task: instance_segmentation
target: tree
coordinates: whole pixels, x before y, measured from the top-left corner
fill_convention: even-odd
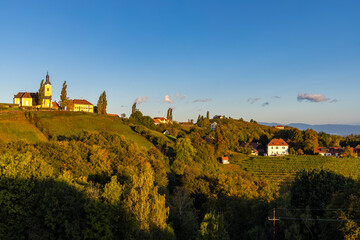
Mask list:
[[[69,100],[67,96],[67,86],[66,81],[64,81],[61,92],[60,99],[61,100],[60,105],[62,109],[65,109],[65,107],[68,107],[69,102],[68,102]]]
[[[44,81],[42,78],[38,92],[37,101],[37,105],[40,105],[42,108],[44,98],[45,96],[45,88]]]
[[[349,157],[353,156],[353,150],[350,146],[346,146],[346,147],[343,154],[344,157]]]
[[[97,110],[99,114],[106,114],[107,102],[106,96],[106,92],[105,91],[100,95],[97,105]]]
[[[68,102],[67,109],[70,110],[74,110],[74,104],[72,100],[69,100]]]
[[[169,116],[170,116],[169,120],[172,121],[173,120],[173,116],[172,113],[173,109],[171,108],[170,107],[170,112]]]
[[[166,222],[169,212],[169,208],[165,206],[165,196],[158,194],[158,187],[154,185],[154,172],[149,163],[145,162],[139,166],[138,173],[132,175],[132,186],[127,195],[125,202],[125,206],[132,215],[139,226],[141,230],[148,231],[152,229],[159,229],[164,230],[167,226]]]
[[[200,226],[199,235],[198,239],[201,240],[228,240],[229,236],[226,230],[225,225],[224,218],[222,214],[217,214],[213,212],[212,212],[205,214],[203,221]]]
[[[207,111],[206,119],[207,117],[208,121],[210,119],[209,116],[209,111]]]
[[[316,132],[312,129],[308,129],[305,131],[304,138],[304,148],[305,152],[310,153],[312,153],[314,149],[314,148],[318,147],[318,136]]]
[[[184,173],[186,167],[191,165],[193,162],[193,158],[196,154],[196,150],[193,147],[189,138],[179,138],[176,142],[175,148],[176,156],[174,161],[172,165],[172,167],[175,173],[181,175]]]
[[[134,104],[132,106],[132,114],[133,114],[137,111],[139,110],[136,108],[137,103],[135,101]]]

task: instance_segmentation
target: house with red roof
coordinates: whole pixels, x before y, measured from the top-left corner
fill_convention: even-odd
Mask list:
[[[280,138],[278,139],[275,138],[271,140],[267,146],[267,150],[268,156],[281,156],[288,155],[289,153],[289,146],[284,140]]]
[[[94,108],[93,104],[88,101],[84,99],[74,99],[72,100],[73,104],[72,111],[78,111],[89,112],[93,113],[94,112]]]
[[[317,147],[315,148],[314,149],[314,154],[324,156],[341,157],[342,157],[344,153],[346,148],[344,147]],[[360,153],[360,146],[355,148],[350,148],[350,151],[354,153],[354,154],[358,154],[359,151]]]
[[[172,122],[170,120],[163,117],[157,117],[153,118],[153,120],[155,125],[164,124],[168,124]]]

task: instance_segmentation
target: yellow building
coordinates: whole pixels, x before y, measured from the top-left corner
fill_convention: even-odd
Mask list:
[[[36,102],[38,97],[38,93],[28,92],[19,92],[18,94],[14,95],[13,103],[23,107],[27,107],[36,106]],[[52,101],[51,88],[51,84],[49,80],[49,76],[48,71],[46,77],[46,81],[44,84],[44,97],[42,105],[43,108],[52,108]]]
[[[47,71],[46,80],[44,84],[45,89],[44,90],[44,98],[42,106],[44,108],[51,108],[52,106],[52,101],[51,88],[51,84],[49,80],[49,75]]]
[[[14,104],[18,104],[20,106],[30,106],[28,107],[35,105],[37,96],[37,93],[24,92],[20,92],[14,96]]]
[[[86,100],[82,99],[74,99],[73,101],[72,99],[73,105],[72,110],[75,111],[91,112],[92,113],[94,112],[94,108],[93,104],[92,104]]]

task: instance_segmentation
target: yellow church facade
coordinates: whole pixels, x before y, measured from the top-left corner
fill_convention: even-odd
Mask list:
[[[35,107],[52,108],[53,105],[52,102],[51,84],[49,78],[50,78],[48,72],[47,73],[46,77],[46,81],[44,84],[44,97],[43,101],[41,105],[36,105],[37,100],[38,96],[38,93],[30,92],[19,92],[18,94],[14,95],[13,103],[18,105],[22,107]]]

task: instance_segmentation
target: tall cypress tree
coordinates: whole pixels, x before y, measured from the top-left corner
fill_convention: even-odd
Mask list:
[[[100,114],[106,114],[107,103],[106,92],[104,91],[100,96],[97,103],[97,112]]]
[[[106,108],[107,110],[107,99],[105,90],[102,94],[103,97],[102,98],[103,111],[102,114],[106,114],[107,113]]]
[[[44,79],[42,79],[38,92],[37,101],[37,105],[40,105],[41,107],[43,106],[43,102],[45,95],[45,90]]]
[[[207,113],[206,117],[209,121],[209,111],[207,111]]]
[[[134,104],[132,106],[132,114],[133,114],[137,111],[136,107],[137,103],[135,101]]]
[[[67,96],[67,86],[66,81],[64,81],[63,86],[61,92],[60,98],[61,102],[60,104],[62,109],[65,109],[65,107],[68,107],[68,100],[69,100]]]

